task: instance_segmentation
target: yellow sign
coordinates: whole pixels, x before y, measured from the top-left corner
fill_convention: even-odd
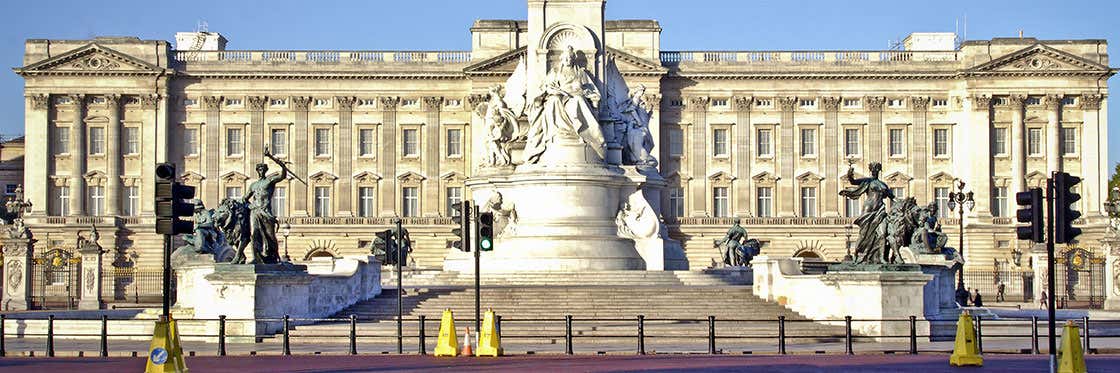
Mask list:
[[[1058,353],[1058,373],[1086,373],[1087,370],[1081,345],[1079,329],[1072,321],[1067,321],[1062,335]]]
[[[500,336],[496,328],[495,319],[495,315],[492,309],[488,309],[484,315],[482,324],[482,328],[479,332],[480,338],[477,352],[477,356],[490,356],[497,357],[502,355],[502,349],[500,346]]]
[[[954,345],[954,349],[950,359],[951,366],[964,366],[968,365],[983,366],[983,359],[978,350],[975,332],[973,325],[972,320],[967,311],[963,311],[960,315],[957,326],[957,331]]]
[[[153,336],[149,350],[145,373],[160,373],[167,372],[184,373],[189,371],[185,364],[176,321],[167,316],[161,316],[155,325]]]
[[[435,352],[435,356],[449,356],[454,357],[459,355],[458,342],[454,324],[453,314],[450,309],[446,309],[442,315],[439,335]]]

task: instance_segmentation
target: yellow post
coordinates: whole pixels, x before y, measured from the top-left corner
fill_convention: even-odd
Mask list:
[[[495,315],[492,309],[488,309],[484,315],[482,324],[482,328],[479,332],[480,337],[477,352],[477,356],[490,356],[497,357],[502,355],[502,349],[500,346],[500,337],[497,331],[495,323]]]
[[[161,316],[159,320],[156,322],[153,334],[153,338],[150,344],[146,369],[146,373],[160,373],[167,372],[184,373],[189,371],[185,364],[181,346],[176,322],[169,316]]]
[[[967,311],[962,311],[959,317],[954,349],[950,359],[951,366],[965,366],[970,365],[979,366],[983,366],[983,359],[978,350],[975,333],[973,326],[972,320]]]
[[[435,356],[449,356],[454,357],[459,355],[459,351],[457,337],[454,324],[453,314],[450,309],[446,309],[442,315],[439,335],[435,352]]]
[[[1072,321],[1068,321],[1064,328],[1058,352],[1058,373],[1086,373],[1087,371],[1081,344],[1079,329]]]

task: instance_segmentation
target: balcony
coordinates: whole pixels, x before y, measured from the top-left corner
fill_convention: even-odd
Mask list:
[[[282,64],[377,64],[386,63],[409,64],[431,63],[440,64],[466,64],[471,62],[471,52],[467,51],[282,51],[229,50],[225,51],[173,51],[172,61],[179,64],[246,64],[259,63]]]
[[[749,65],[863,65],[867,66],[882,65],[897,65],[917,63],[957,63],[958,51],[664,51],[659,54],[662,65],[673,66],[692,63],[700,64]]]

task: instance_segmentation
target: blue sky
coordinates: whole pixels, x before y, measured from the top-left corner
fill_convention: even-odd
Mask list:
[[[82,1],[26,1],[0,14],[0,61],[6,68],[22,65],[23,43],[27,38],[82,39],[100,35],[126,35],[149,39],[172,40],[175,32],[193,30],[200,19],[207,21],[210,30],[222,33],[230,40],[230,49],[463,50],[470,49],[469,27],[475,19],[525,19],[526,0],[444,0],[296,1],[286,0],[252,1]],[[655,19],[661,22],[663,50],[853,49],[878,50],[914,31],[954,31],[956,22],[967,18],[967,39],[1017,36],[1020,29],[1028,36],[1044,39],[1103,39],[1118,43],[1120,2],[1112,1],[886,1],[608,0],[608,19]],[[23,79],[8,70],[0,74],[0,134],[17,134],[23,132]],[[1108,139],[1111,165],[1120,153],[1120,130],[1111,127]],[[1120,108],[1111,108],[1108,122],[1120,124]]]

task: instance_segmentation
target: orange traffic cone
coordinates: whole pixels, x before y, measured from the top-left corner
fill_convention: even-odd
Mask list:
[[[471,334],[469,326],[466,329],[466,334],[464,335],[463,346],[461,352],[461,356],[473,356],[474,354],[470,337]]]

